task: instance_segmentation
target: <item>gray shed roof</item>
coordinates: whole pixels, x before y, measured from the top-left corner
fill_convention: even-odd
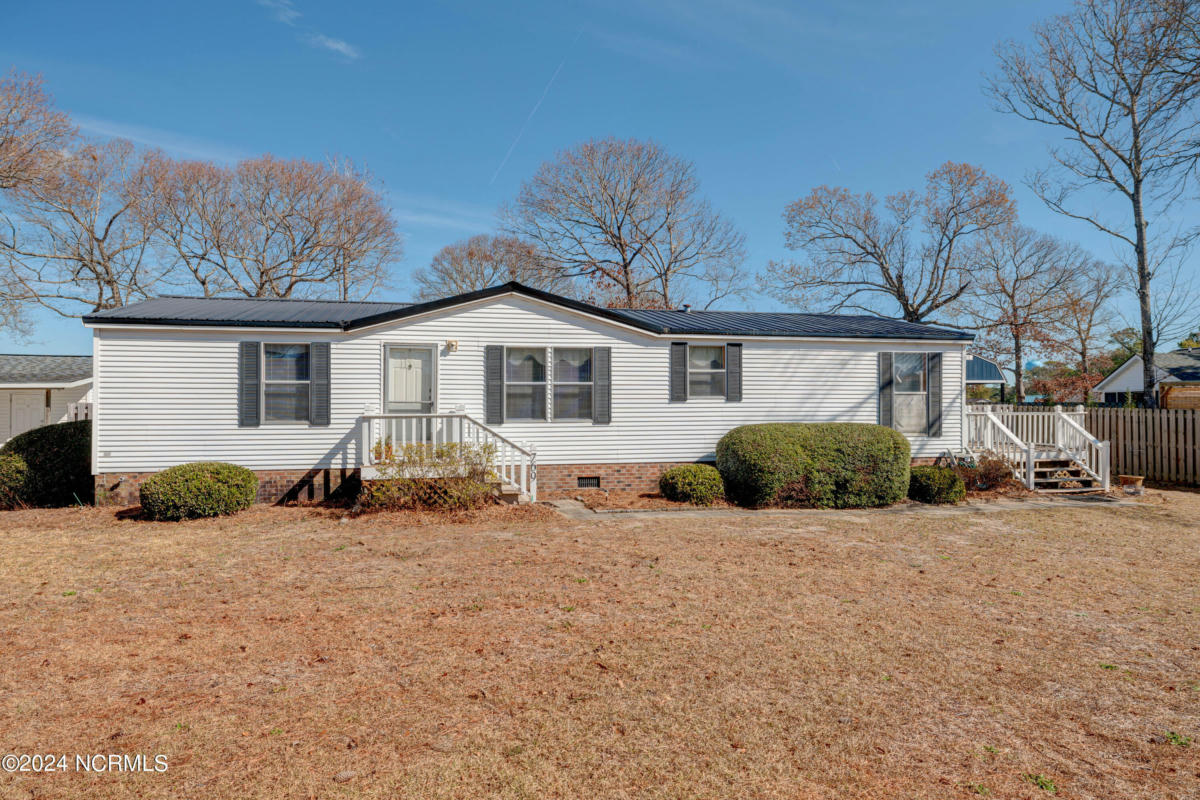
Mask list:
[[[1155,365],[1169,373],[1174,378],[1181,381],[1200,381],[1200,350],[1182,349],[1164,353],[1155,354]]]
[[[44,355],[0,354],[0,384],[29,384],[31,388],[72,383],[92,377],[92,357],[71,355]]]
[[[974,335],[962,331],[868,315],[835,315],[774,312],[671,311],[604,308],[511,282],[502,285],[422,303],[356,302],[235,298],[203,298],[161,297],[85,316],[83,321],[90,324],[326,328],[348,331],[510,293],[519,294],[661,335],[701,335],[818,338],[866,338],[969,341]]]

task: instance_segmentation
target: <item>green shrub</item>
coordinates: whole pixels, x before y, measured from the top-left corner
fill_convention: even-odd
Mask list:
[[[952,468],[937,466],[912,466],[908,494],[909,498],[920,503],[939,504],[950,504],[962,501],[965,497],[966,489],[962,479]]]
[[[393,445],[389,440],[375,444],[373,449],[378,477],[363,482],[360,504],[365,511],[422,509],[455,511],[480,507],[495,498],[494,446],[463,443]]]
[[[196,462],[175,466],[154,475],[142,483],[140,490],[141,505],[145,515],[151,519],[173,521],[232,514],[249,507],[256,499],[258,480],[256,475],[247,468],[223,462]]]
[[[717,468],[724,480],[727,499],[749,507],[769,506],[839,508],[881,506],[898,502],[906,496],[909,481],[910,447],[906,438],[896,430],[876,425],[857,423],[776,423],[740,426],[728,432],[717,444]]]
[[[716,468],[707,464],[688,464],[673,467],[664,471],[659,480],[659,488],[662,495],[669,500],[707,506],[722,498],[724,493],[724,485],[720,474]]]
[[[25,460],[18,454],[0,454],[0,509],[5,510],[17,508],[26,504],[27,487],[29,470]]]
[[[91,467],[91,421],[74,421],[34,428],[11,439],[0,449],[0,453],[19,455],[25,462],[28,468],[24,503],[33,506],[52,507],[92,502],[94,488]]]

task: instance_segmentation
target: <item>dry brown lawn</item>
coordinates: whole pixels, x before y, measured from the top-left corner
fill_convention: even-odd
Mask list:
[[[1131,508],[1076,506],[951,516],[856,512],[567,521],[544,509],[500,510],[471,523],[449,524],[399,515],[369,516],[343,523],[324,509],[257,508],[236,518],[175,524],[123,521],[100,509],[0,513],[0,753],[163,753],[170,764],[166,774],[0,774],[0,797],[401,798],[1050,798],[1126,798],[1200,797],[1200,495],[1169,491],[1160,504]]]

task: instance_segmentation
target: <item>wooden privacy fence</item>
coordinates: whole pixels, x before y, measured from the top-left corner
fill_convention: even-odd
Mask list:
[[[1151,480],[1200,485],[1200,409],[1087,408],[1084,427],[1097,439],[1111,441],[1111,462],[1113,472],[1118,474],[1141,475]]]

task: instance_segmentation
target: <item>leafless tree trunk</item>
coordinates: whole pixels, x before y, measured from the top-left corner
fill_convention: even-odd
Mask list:
[[[391,267],[402,255],[402,242],[381,193],[367,176],[346,163],[322,164],[300,160],[280,160],[269,155],[244,161],[231,168],[204,162],[162,162],[156,175],[156,190],[142,213],[153,222],[162,253],[208,296],[232,293],[253,297],[327,297],[354,299],[365,297],[388,280]]]
[[[570,293],[568,280],[556,270],[546,268],[533,245],[516,237],[481,234],[444,246],[433,258],[429,266],[415,271],[413,277],[418,287],[417,299],[428,300],[483,289],[510,281],[516,281],[525,285],[558,293]]]
[[[1062,333],[1056,336],[1062,347],[1076,358],[1080,372],[1086,375],[1093,373],[1095,356],[1112,332],[1112,312],[1111,303],[1117,292],[1117,272],[1108,264],[1096,260],[1092,260],[1078,266],[1073,274],[1069,289],[1070,301],[1064,310],[1058,326]]]
[[[964,307],[980,334],[976,344],[985,351],[1000,358],[1008,357],[1015,377],[1016,400],[1021,403],[1025,398],[1024,363],[1031,349],[1062,317],[1070,302],[1073,270],[1090,258],[1077,248],[1023,226],[1013,225],[986,231],[979,239],[976,277]]]
[[[87,144],[59,157],[54,166],[15,188],[8,197],[11,221],[0,237],[0,260],[9,272],[2,301],[17,304],[36,304],[68,317],[89,311],[116,307],[146,296],[161,276],[148,254],[153,228],[136,211],[153,184],[148,175],[152,158],[126,140],[113,140],[98,144]]]
[[[1165,229],[1151,238],[1154,223],[1166,220],[1162,212],[1183,190],[1185,179],[1196,162],[1198,117],[1195,102],[1200,86],[1194,30],[1195,10],[1191,0],[1078,0],[1070,13],[1034,27],[1032,46],[1009,42],[998,49],[1000,71],[990,80],[989,90],[999,109],[1052,128],[1068,142],[1050,151],[1055,166],[1035,176],[1030,185],[1050,208],[1070,218],[1082,220],[1130,248],[1134,266],[1134,288],[1138,297],[1145,386],[1153,386],[1155,350],[1163,320],[1156,318],[1152,289],[1165,255],[1151,256],[1153,245],[1166,252],[1179,242]],[[1090,187],[1114,192],[1129,204],[1124,221],[1110,221],[1101,203],[1087,204],[1078,195]],[[1143,403],[1153,405],[1154,398],[1148,390]]]
[[[543,164],[523,187],[515,203],[503,210],[506,230],[533,243],[544,263],[563,279],[579,279],[579,292],[603,303],[630,306],[672,307],[686,301],[710,304],[743,290],[741,266],[745,258],[744,236],[701,199],[693,164],[669,154],[655,142],[609,139],[588,141]]]

